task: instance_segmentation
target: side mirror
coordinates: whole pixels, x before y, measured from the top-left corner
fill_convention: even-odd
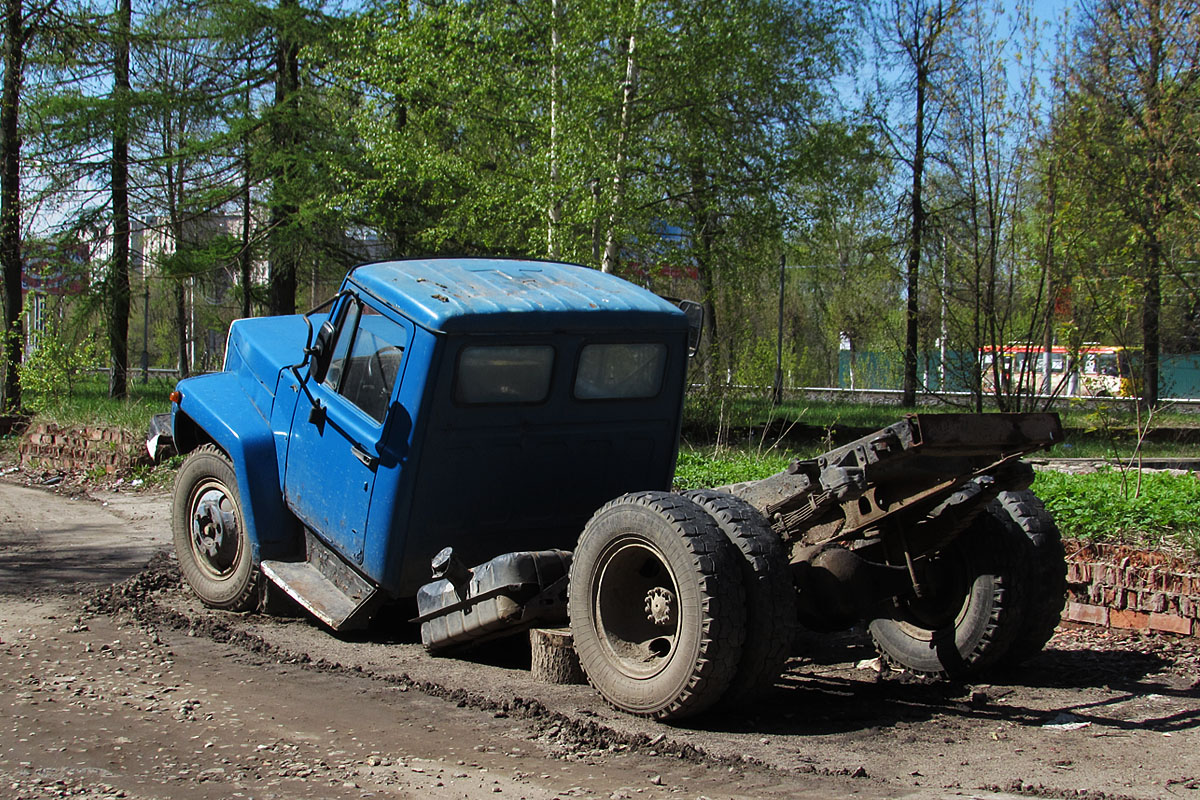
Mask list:
[[[318,383],[323,382],[332,357],[332,348],[335,335],[335,330],[333,322],[327,319],[322,324],[316,336],[314,343],[308,350],[308,354],[311,358],[310,365],[310,375]]]
[[[692,357],[699,351],[704,325],[705,315],[703,305],[694,301],[686,300],[676,300],[676,304],[686,315],[688,322],[688,356]]]

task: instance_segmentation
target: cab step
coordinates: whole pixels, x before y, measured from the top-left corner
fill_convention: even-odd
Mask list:
[[[302,562],[263,561],[260,566],[263,574],[309,612],[335,631],[349,631],[365,628],[381,597],[380,591],[341,559],[335,552],[310,532],[306,532],[307,560]]]

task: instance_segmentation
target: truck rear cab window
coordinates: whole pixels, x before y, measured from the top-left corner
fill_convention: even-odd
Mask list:
[[[547,345],[488,345],[466,347],[460,352],[455,386],[455,401],[466,404],[529,404],[543,402],[548,395],[554,359],[554,347]]]
[[[333,356],[323,384],[340,394],[377,422],[382,423],[399,371],[407,341],[407,333],[404,328],[368,306],[353,303],[347,310],[335,341]]]
[[[592,343],[584,346],[581,352],[574,385],[574,394],[577,399],[586,400],[617,399],[644,399],[657,396],[662,386],[667,354],[666,344],[660,343]]]

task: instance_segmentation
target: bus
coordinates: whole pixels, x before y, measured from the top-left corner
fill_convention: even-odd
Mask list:
[[[1138,395],[1138,374],[1137,351],[1129,348],[1088,343],[1076,349],[1056,346],[1049,351],[1050,381],[1045,380],[1046,352],[1042,346],[1028,343],[1016,343],[997,348],[984,347],[979,350],[983,392],[994,394],[998,375],[1004,394],[1044,394],[1072,397],[1133,397]]]

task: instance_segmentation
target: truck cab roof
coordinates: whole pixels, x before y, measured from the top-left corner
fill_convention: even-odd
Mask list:
[[[605,328],[686,330],[686,316],[664,299],[609,274],[581,266],[532,260],[472,258],[440,258],[381,262],[359,266],[347,276],[346,282],[361,288],[426,330],[449,333],[526,332],[586,327],[591,323]]]

